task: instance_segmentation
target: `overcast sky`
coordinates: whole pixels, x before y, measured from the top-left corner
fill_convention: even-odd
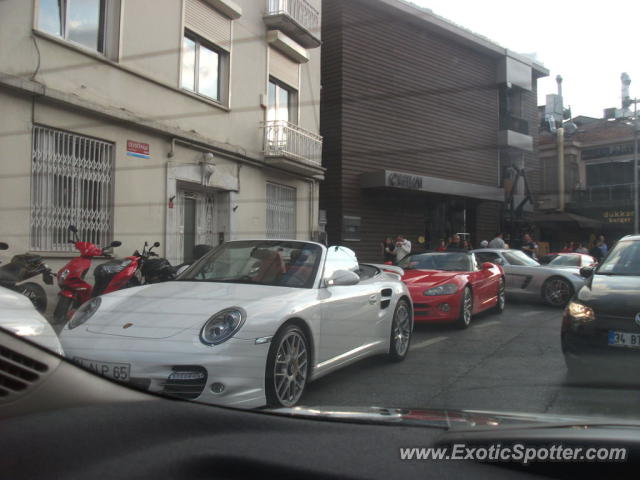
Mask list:
[[[620,106],[620,73],[627,71],[633,80],[630,88],[631,96],[640,96],[640,56],[632,54],[639,51],[637,21],[640,17],[640,0],[608,0],[604,1],[588,0],[538,0],[534,2],[525,2],[521,0],[411,0],[416,4],[430,9],[435,13],[486,37],[511,50],[521,53],[535,53],[538,60],[550,70],[550,76],[539,81],[539,105],[544,104],[546,94],[556,92],[555,76],[559,74],[564,78],[563,89],[565,107],[571,105],[573,115],[587,115],[601,117],[603,108]]]

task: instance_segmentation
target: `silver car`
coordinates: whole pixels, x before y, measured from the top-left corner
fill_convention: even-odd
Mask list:
[[[520,250],[506,249],[479,249],[474,251],[479,262],[490,262],[502,266],[506,279],[506,293],[511,296],[519,296],[525,298],[540,298],[550,305],[556,307],[563,307],[574,294],[584,285],[585,279],[580,275],[578,267],[562,266],[543,266]]]

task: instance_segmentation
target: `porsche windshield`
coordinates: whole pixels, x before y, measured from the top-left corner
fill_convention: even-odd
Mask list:
[[[597,270],[597,274],[629,276],[640,276],[640,241],[625,241],[618,244]]]
[[[315,279],[320,259],[322,255],[322,248],[318,245],[310,243],[287,241],[241,241],[226,243],[203,258],[181,276],[179,280],[184,281],[194,281],[253,284],[302,288],[311,288]]]
[[[399,266],[406,270],[430,270],[453,271],[472,271],[472,255],[462,252],[432,252],[421,254],[408,256],[399,262]]]

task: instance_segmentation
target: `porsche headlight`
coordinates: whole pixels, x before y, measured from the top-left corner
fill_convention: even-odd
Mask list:
[[[83,324],[93,316],[98,309],[101,304],[101,297],[96,297],[83,304],[75,313],[72,318],[69,322],[67,326],[69,330],[73,329]]]
[[[212,316],[204,325],[200,333],[200,340],[207,345],[217,345],[223,343],[234,335],[242,326],[246,318],[246,314],[244,310],[238,307],[232,307],[221,311]]]
[[[574,318],[587,321],[594,320],[595,316],[593,309],[582,304],[577,302],[571,301],[568,306],[569,315]]]
[[[458,287],[452,283],[442,285],[438,286],[425,291],[424,294],[426,296],[431,296],[448,295],[456,293],[458,291]]]

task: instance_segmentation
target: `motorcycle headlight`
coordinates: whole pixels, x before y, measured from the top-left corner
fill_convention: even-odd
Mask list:
[[[577,302],[571,301],[568,306],[569,315],[574,318],[577,319],[589,321],[595,319],[595,315],[593,309],[582,304]]]
[[[452,283],[441,285],[440,286],[434,287],[425,291],[424,294],[426,296],[431,296],[448,295],[456,293],[458,291],[458,287]]]
[[[221,311],[209,318],[202,328],[200,334],[200,340],[207,345],[217,345],[223,343],[234,335],[242,326],[246,318],[246,314],[244,310],[238,307],[233,307]]]
[[[67,326],[69,330],[73,329],[83,324],[93,316],[98,309],[101,304],[101,297],[96,297],[83,304],[75,313],[72,318],[69,322]]]

